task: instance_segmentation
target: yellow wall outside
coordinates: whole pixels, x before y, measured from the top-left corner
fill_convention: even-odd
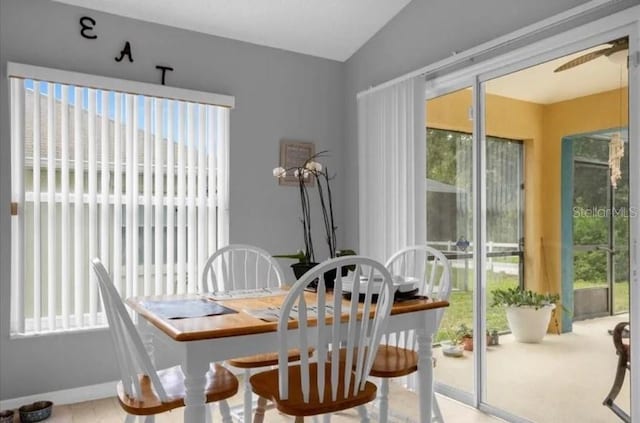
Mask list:
[[[491,136],[523,140],[525,148],[525,278],[527,288],[542,292],[561,293],[561,143],[564,136],[609,129],[626,125],[628,113],[626,88],[547,105],[539,104],[492,95],[486,95],[486,116],[487,134]],[[472,90],[463,90],[429,100],[426,109],[426,119],[428,127],[472,133],[473,122],[469,118],[469,108],[472,103]]]

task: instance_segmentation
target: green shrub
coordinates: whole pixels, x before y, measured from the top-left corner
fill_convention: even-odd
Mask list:
[[[497,289],[492,292],[493,296],[492,306],[530,306],[536,309],[559,302],[559,294],[540,294],[529,290],[525,290],[515,287],[516,288]]]

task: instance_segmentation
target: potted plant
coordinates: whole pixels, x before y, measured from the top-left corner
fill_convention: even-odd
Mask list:
[[[306,272],[317,264],[313,244],[311,229],[311,214],[309,193],[307,184],[311,177],[316,181],[317,190],[320,203],[325,232],[325,236],[329,251],[329,258],[333,258],[346,255],[355,255],[354,250],[336,250],[336,228],[334,221],[332,194],[328,169],[315,160],[324,155],[327,151],[321,151],[307,159],[302,165],[286,169],[282,167],[273,168],[273,175],[277,178],[282,178],[291,173],[297,179],[301,206],[301,222],[303,227],[304,251],[300,250],[294,254],[286,254],[274,255],[274,257],[295,259],[299,261],[291,265],[296,278],[300,278]],[[332,288],[335,276],[325,275],[325,281],[327,288]]]
[[[473,329],[462,323],[455,332],[455,336],[454,339],[456,344],[460,344],[467,351],[473,351],[474,346],[473,335]],[[499,344],[498,338],[499,336],[497,330],[493,330],[491,331],[487,329],[486,332],[486,346],[494,346]]]
[[[463,346],[463,349],[467,351],[473,351],[473,330],[463,323],[458,328],[456,331],[456,341]]]
[[[495,329],[491,330],[487,330],[487,345],[490,346],[494,346],[499,345],[499,335],[498,330]]]
[[[295,277],[298,279],[313,267],[317,265],[317,263],[307,261],[305,253],[301,250],[298,250],[298,252],[293,254],[281,254],[273,255],[273,257],[294,259],[299,260],[291,265]],[[356,255],[356,251],[349,249],[337,250],[335,256],[339,257],[352,255]],[[346,276],[350,270],[355,270],[355,266],[353,265],[342,268],[342,276]],[[333,286],[333,281],[335,278],[335,274],[324,277],[329,282],[327,286],[328,288]]]
[[[537,343],[541,342],[545,335],[553,312],[559,299],[559,294],[542,294],[516,287],[518,288],[497,289],[493,291],[493,299],[492,306],[504,306],[506,309],[506,315],[511,331],[518,342],[529,343]]]
[[[280,258],[285,258],[294,259],[298,261],[291,265],[295,277],[298,278],[300,277],[310,269],[318,264],[311,261],[310,256],[301,250],[298,250],[298,252],[293,254],[281,254],[273,255],[273,257]]]

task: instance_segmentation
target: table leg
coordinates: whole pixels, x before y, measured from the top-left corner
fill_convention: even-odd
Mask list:
[[[427,333],[425,329],[416,330],[419,357],[418,362],[418,388],[420,412],[420,423],[426,423],[431,422],[433,402],[433,378],[432,355],[432,333]]]
[[[183,372],[185,375],[185,398],[184,423],[202,423],[206,422],[206,404],[205,393],[206,375],[210,365],[208,360],[206,354],[200,354],[191,346],[187,345],[182,366]]]

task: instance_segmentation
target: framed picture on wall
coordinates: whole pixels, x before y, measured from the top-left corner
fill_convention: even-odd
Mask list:
[[[312,142],[303,142],[282,140],[280,143],[280,166],[286,169],[302,166],[305,162],[307,160],[315,154],[315,144]],[[298,178],[294,176],[294,170],[289,170],[284,177],[279,178],[279,184],[289,186],[298,186]],[[312,187],[314,183],[314,179],[310,177],[305,177],[305,184]]]

